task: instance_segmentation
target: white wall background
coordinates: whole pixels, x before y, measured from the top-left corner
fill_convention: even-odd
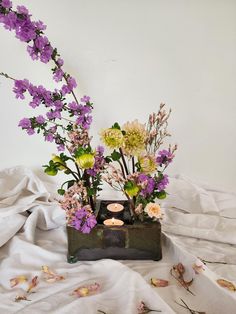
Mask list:
[[[43,20],[48,26],[46,33],[53,45],[57,47],[65,62],[65,69],[79,81],[78,95],[89,94],[95,103],[93,133],[105,126],[109,126],[115,121],[123,122],[137,118],[145,122],[149,112],[156,111],[160,102],[164,102],[173,109],[170,129],[173,134],[172,143],[178,143],[179,149],[175,161],[169,169],[170,174],[183,174],[195,180],[200,180],[225,189],[236,190],[236,60],[236,0],[231,0],[57,0],[14,0],[15,5],[22,4],[28,7],[34,18]],[[17,127],[18,121],[23,117],[35,115],[25,101],[17,101],[11,91],[12,85],[10,81],[0,78],[0,142],[1,146],[0,169],[21,164],[40,172],[40,165],[47,163],[55,149],[52,144],[44,142],[40,136],[29,137]],[[50,66],[31,60],[26,51],[25,45],[14,38],[14,34],[0,26],[0,71],[6,72],[17,78],[27,78],[36,84],[44,83],[48,87],[52,87]]]

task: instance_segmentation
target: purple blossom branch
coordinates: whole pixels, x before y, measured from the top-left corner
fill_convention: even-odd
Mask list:
[[[62,68],[61,67],[58,63],[58,62],[54,56],[52,56],[52,59],[58,68]],[[79,102],[73,90],[71,92],[73,96],[76,103],[79,104]],[[63,77],[67,84],[68,84],[68,79],[65,73],[64,72]]]

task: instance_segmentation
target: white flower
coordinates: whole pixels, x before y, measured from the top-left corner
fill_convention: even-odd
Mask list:
[[[151,202],[147,204],[144,210],[144,212],[146,212],[150,218],[160,218],[161,216],[161,209],[159,205],[155,203],[151,203]]]

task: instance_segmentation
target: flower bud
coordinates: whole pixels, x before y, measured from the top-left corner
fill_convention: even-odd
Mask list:
[[[134,197],[138,195],[136,194],[138,194],[140,189],[139,188],[137,185],[132,185],[134,186],[126,187],[125,189],[125,193],[127,193],[130,197]]]
[[[59,171],[60,170],[64,170],[67,168],[64,166],[62,166],[67,164],[58,156],[54,154],[52,156],[52,161],[55,163],[61,164],[58,166]]]
[[[54,176],[56,175],[58,171],[57,170],[57,169],[49,167],[44,170],[44,171],[47,175]]]

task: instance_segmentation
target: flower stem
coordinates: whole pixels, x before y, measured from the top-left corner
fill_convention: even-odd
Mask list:
[[[124,168],[121,162],[118,160],[118,162],[120,166],[124,179],[126,179],[126,177],[125,173]]]
[[[62,163],[58,162],[55,163],[59,165],[60,165],[66,168],[72,175],[75,179],[77,183],[79,180],[78,176],[77,178],[77,173],[71,170],[69,167]]]
[[[1,72],[0,71],[0,75],[6,77],[4,78],[10,79],[15,81],[15,79],[14,78],[9,76],[8,74]]]
[[[134,156],[132,156],[132,172],[135,173],[135,163]]]
[[[129,175],[129,171],[125,160],[123,152],[121,148],[119,148],[119,151],[121,155],[122,160],[125,170],[126,174]]]
[[[85,170],[83,176],[84,177],[86,184],[89,190],[91,188],[91,184],[90,183],[88,174],[87,174]],[[89,202],[93,211],[95,211],[95,207],[92,195],[90,195],[88,196]]]
[[[71,92],[77,104],[79,104],[78,100],[73,90]],[[60,67],[55,57],[52,57],[52,59],[58,68],[60,68]],[[63,77],[67,84],[68,84],[68,79],[65,73],[64,73]]]

